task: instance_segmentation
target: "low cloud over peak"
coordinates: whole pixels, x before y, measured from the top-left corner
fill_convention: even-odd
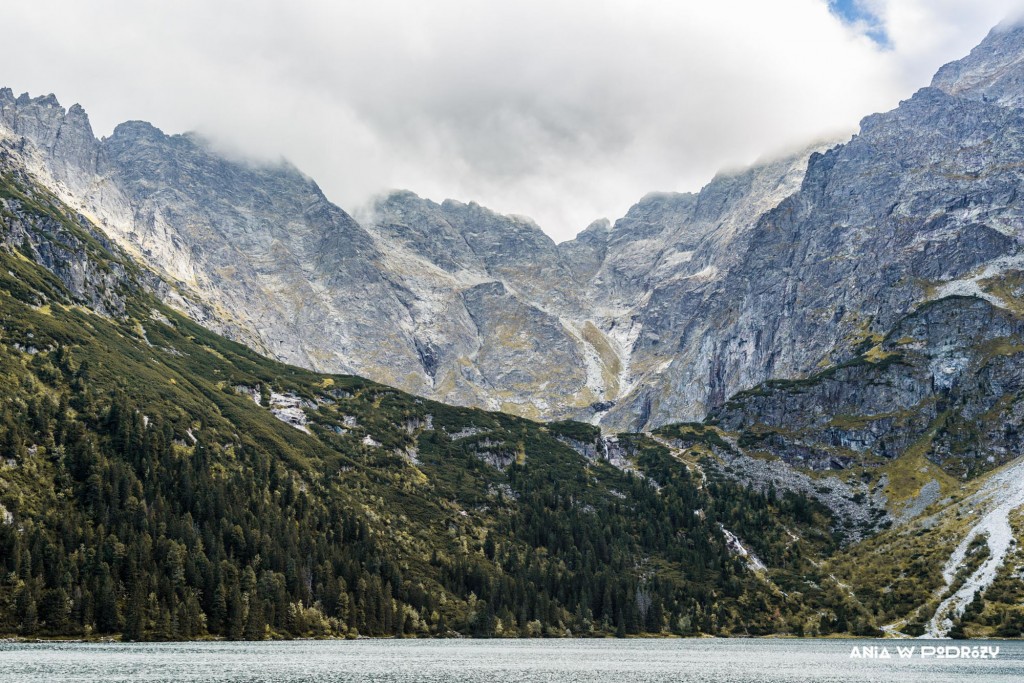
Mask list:
[[[953,0],[789,0],[773,4],[748,0],[694,3],[559,0],[476,3],[466,0],[351,2],[218,2],[136,3],[125,0],[90,2],[40,0],[5,8],[7,58],[0,63],[0,84],[34,92],[55,92],[63,103],[82,102],[98,134],[107,134],[123,119],[147,119],[168,133],[196,129],[226,149],[273,161],[283,156],[317,180],[331,199],[350,209],[386,188],[406,188],[436,200],[450,197],[532,217],[557,240],[567,239],[599,216],[617,217],[648,190],[697,190],[720,168],[748,163],[767,152],[854,130],[862,115],[889,108],[927,82],[936,67],[967,52],[998,21],[1017,9],[1015,1],[983,0],[968,4]]]

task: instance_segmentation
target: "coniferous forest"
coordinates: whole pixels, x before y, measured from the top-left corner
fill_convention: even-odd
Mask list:
[[[598,429],[572,422],[545,425],[497,413],[441,405],[354,377],[324,376],[275,363],[206,330],[160,303],[151,292],[154,278],[22,173],[8,167],[3,176],[0,283],[0,633],[30,637],[119,637],[130,640],[388,636],[530,636],[666,634],[874,633],[870,618],[835,581],[818,570],[812,558],[833,552],[840,540],[825,509],[805,497],[742,486],[722,474],[710,457],[687,462],[648,435],[620,435],[621,462],[600,457]],[[729,541],[733,533],[769,568],[757,572]]]

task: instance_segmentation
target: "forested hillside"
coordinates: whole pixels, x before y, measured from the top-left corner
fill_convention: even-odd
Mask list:
[[[835,549],[828,512],[802,494],[761,492],[715,474],[646,436],[623,434],[610,455],[594,429],[577,423],[540,424],[502,414],[446,406],[351,376],[325,376],[273,362],[208,331],[159,302],[152,289],[166,286],[116,249],[84,218],[74,214],[29,179],[12,151],[3,150],[0,164],[0,633],[25,636],[118,636],[128,639],[244,638],[377,635],[472,635],[479,636],[875,632],[870,619],[812,560]]]

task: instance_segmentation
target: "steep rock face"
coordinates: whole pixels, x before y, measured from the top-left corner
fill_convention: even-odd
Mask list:
[[[41,282],[31,277],[29,270],[9,270],[0,277],[4,289],[20,300],[43,309],[54,302],[84,306],[108,318],[120,318],[126,314],[126,284],[129,280],[128,273],[137,274],[137,267],[128,261],[110,257],[111,246],[106,237],[82,217],[69,212],[56,198],[32,183],[24,168],[23,158],[7,139],[0,142],[0,216],[5,226],[0,238],[0,246],[21,256],[24,264],[35,262],[46,268],[55,278],[57,282]]]
[[[740,441],[745,447],[771,452],[790,462],[821,469],[877,464],[905,453],[910,446],[918,443],[921,454],[956,476],[967,477],[1017,458],[1024,443],[1019,428],[1024,412],[1024,319],[981,298],[953,296],[926,304],[896,324],[880,343],[841,365],[798,381],[775,380],[735,396],[709,418],[724,430],[741,433]]]
[[[616,412],[615,403],[636,388],[660,384],[660,374],[678,351],[671,339],[677,339],[715,283],[740,261],[747,236],[758,216],[798,189],[811,151],[828,147],[823,142],[784,158],[765,162],[740,172],[720,174],[698,194],[649,194],[613,225],[598,220],[572,240],[556,246],[536,225],[526,219],[497,215],[477,205],[448,201],[438,204],[400,191],[379,199],[362,219],[381,244],[386,244],[385,267],[390,277],[421,304],[418,330],[444,358],[454,357],[462,368],[471,365],[472,372],[435,375],[435,393],[462,402],[490,401],[484,404],[538,417],[575,417],[630,429],[648,422],[644,406],[627,405]],[[501,282],[502,288],[481,296],[474,289],[487,282]],[[515,372],[500,369],[500,365],[515,365]],[[523,381],[505,381],[514,375]]]
[[[607,255],[612,225],[607,219],[600,219],[592,223],[572,240],[558,244],[557,248],[565,262],[572,271],[575,281],[582,283],[589,282],[594,276],[604,262]]]
[[[419,358],[412,340],[407,310],[376,264],[381,256],[372,238],[347,214],[326,200],[315,183],[288,165],[260,167],[227,161],[193,135],[168,136],[145,122],[128,122],[117,127],[111,137],[97,142],[80,106],[64,111],[52,96],[15,98],[6,90],[0,92],[0,112],[8,137],[15,137],[37,177],[92,219],[122,246],[174,286],[165,290],[166,297],[204,324],[291,363],[342,372],[359,372],[423,391]]]
[[[549,237],[528,219],[498,215],[477,205],[448,201],[438,204],[407,192],[394,192],[377,200],[361,219],[383,250],[383,270],[401,293],[410,313],[423,366],[431,378],[430,393],[459,403],[486,406],[533,417],[565,414],[604,399],[607,391],[601,380],[614,358],[603,358],[593,347],[601,345],[601,335],[585,323],[586,305],[570,261],[564,257]]]
[[[647,384],[624,406],[626,415],[644,414],[650,405],[650,420],[656,423],[679,417],[698,417],[736,392],[771,378],[798,378],[852,357],[859,342],[884,332],[920,302],[947,293],[978,293],[978,277],[996,277],[1015,261],[1022,236],[1022,208],[1018,199],[1023,179],[1020,162],[1024,149],[1024,121],[1020,108],[982,101],[965,90],[955,97],[937,88],[924,88],[894,111],[865,118],[859,135],[846,144],[812,156],[800,190],[760,217],[738,264],[713,286],[684,330],[662,385]],[[1017,31],[1016,51],[1024,51]]]
[[[102,145],[98,170],[122,190],[132,211],[130,232],[110,226],[187,294],[214,306],[218,315],[204,322],[242,338],[284,360],[310,367],[402,378],[418,375],[419,360],[410,341],[408,312],[378,268],[380,253],[371,237],[350,216],[326,200],[316,184],[289,166],[253,167],[225,160],[192,136],[167,136],[146,123],[132,122],[120,125]]]
[[[654,399],[672,379],[667,372],[682,353],[701,360],[709,339],[698,338],[694,330],[711,331],[703,317],[722,295],[722,282],[741,264],[758,217],[798,190],[811,153],[828,148],[830,143],[817,143],[795,154],[758,164],[744,171],[720,174],[697,194],[649,194],[616,223],[607,246],[607,256],[589,286],[599,326],[614,339],[625,360],[619,379],[620,402],[604,416],[602,423],[620,429],[631,429],[703,415],[702,408],[692,409],[681,396],[661,402]]]
[[[80,192],[91,182],[90,171],[95,168],[100,145],[94,136],[86,113],[80,105],[75,105],[66,111],[52,94],[33,99],[24,94],[16,98],[9,88],[0,88],[0,124],[12,133],[32,141],[45,155],[53,178]]]
[[[1024,26],[1010,24],[996,28],[966,57],[943,66],[934,76],[931,86],[944,91],[951,95],[1009,106],[1019,107],[1024,101],[1024,55],[1021,51],[1021,43],[1024,38]]]

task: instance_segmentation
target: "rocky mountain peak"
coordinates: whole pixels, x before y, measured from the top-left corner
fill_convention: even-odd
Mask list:
[[[33,98],[26,92],[15,98],[10,88],[0,88],[0,123],[12,132],[32,139],[35,144],[51,148],[60,136],[80,139],[93,137],[92,128],[85,110],[78,104],[73,105],[70,110],[65,110],[53,94],[49,94]]]
[[[940,68],[934,77],[931,85],[951,95],[994,103],[1004,106],[1020,107],[1024,102],[1024,23],[1017,22],[997,26],[987,36],[967,57],[947,64]]]
[[[607,241],[612,229],[612,223],[606,218],[601,218],[594,221],[576,235],[575,239],[580,241],[589,242],[602,242]]]
[[[626,215],[615,222],[613,228],[613,239],[640,239],[660,234],[667,225],[679,225],[687,212],[696,202],[698,196],[692,193],[652,192],[643,197],[627,211]]]
[[[140,140],[163,140],[169,137],[161,130],[152,124],[148,122],[140,120],[131,120],[120,123],[115,127],[110,139],[117,140],[139,141]]]
[[[83,192],[82,179],[95,173],[99,144],[95,138],[88,116],[83,108],[76,104],[66,111],[53,94],[33,98],[26,92],[15,98],[10,88],[2,88],[0,92],[0,129],[5,129],[14,135],[30,140],[42,154],[37,160],[38,170],[52,177],[55,184],[60,184],[59,193],[67,195]]]

